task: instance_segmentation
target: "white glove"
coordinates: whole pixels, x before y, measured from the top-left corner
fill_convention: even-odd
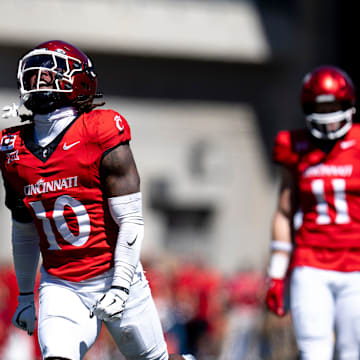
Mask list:
[[[105,321],[117,321],[122,317],[126,302],[128,298],[129,294],[129,290],[125,288],[121,287],[113,287],[100,298],[92,308],[90,312],[90,317],[96,316],[99,319]]]
[[[35,307],[34,302],[34,294],[30,294],[26,295],[18,295],[18,305],[14,315],[12,319],[12,323],[17,327],[25,331],[30,335],[34,333],[36,321]]]

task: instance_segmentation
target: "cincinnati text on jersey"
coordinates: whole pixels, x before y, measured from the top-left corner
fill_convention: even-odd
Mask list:
[[[353,165],[349,164],[350,165],[329,165],[319,164],[321,165],[312,166],[306,169],[304,173],[305,178],[306,177],[332,176],[349,177],[352,175],[353,169]]]
[[[37,183],[24,186],[24,194],[27,196],[51,192],[53,192],[78,186],[78,176],[71,177],[63,178],[49,181],[45,181],[44,179],[40,179]]]

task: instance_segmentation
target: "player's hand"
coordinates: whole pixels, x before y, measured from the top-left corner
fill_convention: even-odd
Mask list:
[[[266,304],[269,310],[278,316],[283,316],[286,314],[285,305],[285,279],[269,279],[269,283],[266,295]]]
[[[100,298],[92,308],[90,312],[90,317],[96,316],[99,319],[105,321],[115,321],[121,319],[125,306],[127,300],[130,292],[126,289],[122,289],[113,287]]]
[[[18,306],[13,317],[12,322],[15,326],[25,331],[30,335],[34,333],[36,321],[35,307],[34,302],[34,294],[30,294],[26,295],[18,295]]]

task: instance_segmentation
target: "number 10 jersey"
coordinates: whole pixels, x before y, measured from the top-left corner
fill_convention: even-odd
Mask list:
[[[110,269],[113,265],[113,252],[117,237],[118,228],[111,218],[105,197],[102,191],[100,166],[103,156],[117,146],[128,143],[131,138],[130,129],[125,119],[113,110],[94,110],[89,113],[82,114],[76,119],[46,147],[39,146],[33,140],[33,124],[27,124],[3,130],[1,136],[0,163],[4,179],[11,194],[21,199],[31,215],[39,233],[41,253],[45,270],[50,274],[71,281],[79,281],[96,276]],[[16,203],[10,200],[6,203]]]

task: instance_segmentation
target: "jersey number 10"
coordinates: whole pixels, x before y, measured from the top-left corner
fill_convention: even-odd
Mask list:
[[[91,228],[90,223],[90,219],[86,209],[83,204],[77,200],[67,195],[62,195],[55,200],[53,211],[46,211],[43,205],[42,201],[31,202],[30,204],[34,211],[38,219],[42,221],[43,229],[49,243],[49,247],[48,250],[61,250],[61,248],[57,242],[56,237],[51,227],[50,218],[54,221],[56,228],[65,241],[69,242],[74,246],[81,246],[85,244],[89,237]],[[64,215],[65,206],[70,207],[75,215],[78,223],[79,231],[77,235],[73,234],[69,228]]]

